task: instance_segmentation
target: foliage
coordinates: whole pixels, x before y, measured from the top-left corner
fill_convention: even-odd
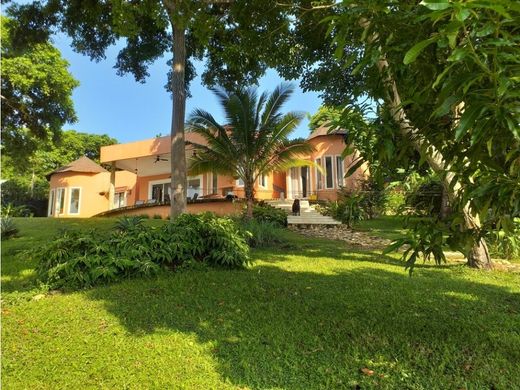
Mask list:
[[[248,216],[252,217],[252,204],[254,197],[254,184],[261,175],[266,175],[274,171],[284,171],[291,167],[309,165],[313,163],[299,157],[303,154],[310,153],[313,149],[309,143],[288,142],[290,135],[302,120],[302,114],[297,112],[281,113],[281,109],[293,93],[294,88],[288,84],[281,84],[270,94],[264,92],[259,97],[256,88],[237,88],[233,92],[220,89],[213,89],[225,113],[225,126],[218,123],[211,114],[201,109],[197,109],[189,116],[188,131],[198,134],[206,141],[205,145],[193,144],[195,152],[189,162],[190,174],[195,175],[211,172],[227,175],[243,180]]]
[[[393,189],[389,189],[385,191],[384,212],[387,215],[395,215],[400,214],[402,210],[405,205],[406,200],[406,196],[402,190]]]
[[[143,222],[145,218],[142,216],[136,215],[138,216],[124,216],[118,219],[114,225],[115,229],[121,232],[129,232],[134,231],[139,228],[143,227]]]
[[[257,203],[253,207],[253,218],[260,222],[266,222],[271,223],[279,227],[287,227],[287,213],[283,210],[274,207],[264,202]]]
[[[243,235],[236,224],[229,218],[220,218],[208,213],[199,215],[183,214],[171,223],[158,228],[144,227],[143,218],[138,216],[121,218],[116,222],[113,232],[102,234],[95,230],[84,232],[76,230],[64,231],[48,243],[22,254],[38,261],[38,274],[41,281],[52,288],[81,288],[114,281],[137,275],[151,276],[157,273],[162,266],[171,268],[180,266],[187,261],[205,263],[209,265],[230,268],[241,267],[249,262],[249,249]]]
[[[341,110],[335,107],[327,106],[321,106],[316,113],[311,116],[309,120],[309,128],[311,132],[318,128],[322,126],[330,126],[335,123],[338,123],[341,118],[342,114]]]
[[[27,217],[31,216],[30,210],[25,206],[15,206],[11,203],[1,204],[1,215],[5,217]]]
[[[1,238],[2,240],[6,240],[15,236],[18,234],[19,230],[17,226],[11,216],[5,215],[2,213],[1,219],[0,224],[1,222]]]
[[[405,203],[407,207],[411,208],[416,215],[421,216],[436,216],[440,215],[442,199],[442,194],[443,188],[441,183],[436,180],[429,180],[421,184],[407,193]]]
[[[72,92],[79,84],[68,71],[68,63],[61,56],[60,52],[47,40],[35,43],[21,41],[17,39],[18,30],[22,27],[17,19],[13,19],[2,16],[2,45],[1,54],[2,58],[1,81],[2,97],[1,101],[2,119],[1,127],[2,135],[2,145],[8,150],[27,155],[29,150],[36,148],[38,141],[51,139],[58,136],[64,124],[73,122],[77,119],[73,107]]]
[[[492,254],[498,257],[509,259],[520,259],[520,218],[516,218],[514,221],[514,226],[510,229],[513,233],[509,234],[502,230],[496,231],[488,234],[488,238],[490,245],[490,250]]]
[[[447,261],[443,251],[444,246],[448,244],[444,236],[447,231],[445,224],[437,220],[428,220],[421,220],[415,223],[414,229],[410,230],[405,237],[396,240],[382,252],[386,254],[405,246],[405,249],[402,255],[401,260],[405,262],[405,269],[409,270],[410,275],[412,275],[418,259],[422,257],[425,261],[429,260],[433,257],[435,263],[440,264]]]
[[[281,224],[272,221],[254,218],[253,219],[245,218],[241,218],[239,224],[244,233],[243,233],[247,240],[249,246],[253,248],[262,247],[270,247],[276,244],[283,242],[280,236],[281,230]]]
[[[357,222],[367,218],[368,216],[362,205],[364,200],[363,195],[354,193],[340,197],[337,201],[327,201],[324,205],[319,207],[318,209],[322,214],[330,216],[339,221],[345,224],[349,227],[351,227]]]

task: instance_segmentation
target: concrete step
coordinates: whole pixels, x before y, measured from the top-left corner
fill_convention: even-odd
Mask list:
[[[274,207],[281,209],[288,212],[287,222],[291,225],[338,225],[342,223],[328,216],[325,216],[317,212],[313,206],[311,206],[307,200],[300,200],[300,215],[296,216],[292,215],[292,207],[293,201],[289,200],[279,201],[268,201],[267,203]]]

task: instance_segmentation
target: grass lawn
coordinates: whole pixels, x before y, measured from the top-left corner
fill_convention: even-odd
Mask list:
[[[396,259],[376,252],[352,251],[340,242],[304,238],[290,232],[286,233],[287,246],[253,251],[254,265],[246,270],[203,270],[164,274],[154,279],[134,279],[115,284],[72,293],[40,294],[33,271],[34,264],[13,256],[16,251],[46,242],[59,227],[71,225],[107,230],[114,220],[74,220],[24,219],[18,221],[22,236],[2,243],[2,386],[7,389],[77,389],[81,388],[182,389],[373,389],[518,389],[520,382],[520,274],[470,270],[458,265],[439,267],[419,265],[411,279]],[[379,228],[390,232],[390,222]],[[149,224],[165,223],[150,219]]]

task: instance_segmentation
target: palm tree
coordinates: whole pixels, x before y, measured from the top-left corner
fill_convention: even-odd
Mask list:
[[[219,124],[211,114],[201,109],[194,110],[189,118],[187,130],[201,135],[208,145],[193,144],[195,152],[189,162],[189,175],[197,175],[210,172],[231,176],[243,180],[245,196],[247,201],[247,215],[251,218],[254,198],[254,184],[258,177],[273,171],[283,171],[296,166],[314,165],[303,157],[313,151],[312,146],[304,142],[290,142],[288,137],[298,125],[303,117],[302,113],[296,112],[280,113],[281,108],[295,90],[290,84],[281,84],[270,94],[264,92],[258,97],[256,88],[240,88],[232,92],[217,88],[212,89],[218,98],[225,113],[226,126]]]

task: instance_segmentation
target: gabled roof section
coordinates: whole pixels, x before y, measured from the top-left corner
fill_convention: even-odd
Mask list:
[[[344,135],[348,133],[345,130],[341,129],[337,129],[330,131],[330,127],[326,125],[321,125],[321,126],[317,128],[311,133],[307,139],[308,140],[321,136],[334,135]]]
[[[76,160],[66,165],[61,167],[46,175],[47,179],[49,180],[51,175],[58,173],[67,172],[73,172],[94,173],[109,172],[98,164],[86,156],[82,156]]]

